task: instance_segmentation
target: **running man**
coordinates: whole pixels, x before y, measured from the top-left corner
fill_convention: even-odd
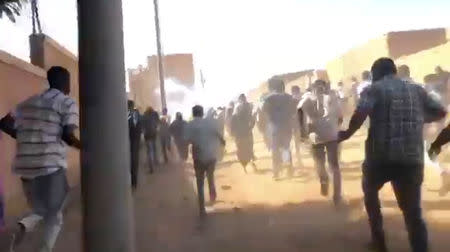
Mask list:
[[[194,119],[190,122],[188,124],[186,128],[185,137],[189,144],[192,144],[192,155],[194,163],[194,167],[197,184],[197,188],[199,207],[199,214],[202,219],[206,217],[206,213],[204,195],[204,180],[206,175],[208,180],[210,197],[210,202],[215,202],[217,195],[214,180],[214,173],[217,160],[217,155],[220,144],[225,145],[225,141],[214,123],[204,118],[204,111],[202,106],[197,105],[192,108]]]
[[[312,151],[313,157],[319,176],[321,187],[321,194],[328,197],[329,183],[329,176],[326,167],[326,160],[328,160],[328,165],[333,174],[333,200],[335,205],[338,206],[342,203],[341,174],[339,163],[338,138],[339,125],[342,120],[342,111],[338,100],[327,87],[327,83],[321,80],[317,80],[312,86],[312,92],[304,96],[298,105],[299,115],[303,115],[307,117],[309,138],[312,143]],[[303,121],[299,121],[302,129],[301,132],[306,132]]]
[[[66,152],[66,145],[80,149],[81,143],[75,135],[75,131],[78,127],[79,116],[77,104],[70,96],[70,73],[64,68],[56,66],[51,68],[47,73],[50,88],[38,95],[33,96],[17,106],[16,111],[3,119],[2,130],[17,140],[15,163],[13,170],[21,179],[25,195],[32,210],[32,213],[23,218],[12,231],[14,235],[11,251],[21,242],[26,232],[31,232],[42,220],[43,224],[43,233],[37,251],[44,252],[52,252],[63,223],[62,206],[68,192],[68,184],[66,176],[67,163]]]
[[[296,112],[296,106],[295,101],[290,94],[285,93],[285,85],[283,80],[273,78],[269,80],[269,85],[273,88],[274,92],[272,93],[265,99],[262,110],[267,116],[267,122],[270,128],[271,139],[272,161],[273,165],[274,179],[278,179],[282,164],[287,162],[288,168],[288,176],[292,178],[293,172],[293,168],[292,157],[290,149],[290,144],[292,139],[293,125],[293,119]]]
[[[372,240],[370,247],[378,251],[387,251],[378,193],[385,183],[391,182],[399,206],[403,213],[413,252],[428,252],[428,237],[426,225],[422,217],[421,200],[421,186],[423,181],[424,161],[423,129],[424,123],[438,120],[446,116],[446,109],[429,95],[422,86],[405,81],[396,76],[397,70],[393,60],[386,58],[379,58],[372,67],[373,84],[362,92],[362,96],[350,122],[349,129],[338,134],[341,141],[348,139],[357,131],[368,117],[370,118],[369,134],[366,143],[366,155],[363,167],[363,187],[365,207],[369,218],[369,223],[371,228]]]

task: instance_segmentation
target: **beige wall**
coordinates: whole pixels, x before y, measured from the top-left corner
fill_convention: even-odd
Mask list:
[[[341,80],[348,84],[352,76],[356,76],[359,81],[361,78],[361,73],[366,70],[370,70],[371,66],[375,60],[381,57],[390,57],[394,59],[423,51],[429,50],[429,49],[446,43],[447,38],[446,29],[441,28],[437,29],[433,29],[397,32],[392,32],[375,39],[369,41],[363,45],[350,50],[340,57],[332,60],[327,65],[327,70],[331,80],[334,84]]]
[[[71,74],[72,96],[78,101],[78,65],[76,57],[53,40],[45,35],[30,36],[31,60],[35,65],[29,63],[18,59],[4,52],[0,51],[0,116],[4,116],[7,112],[12,110],[19,103],[27,98],[44,90],[48,87],[46,79],[46,70],[55,65],[63,66],[69,70]],[[16,213],[25,207],[21,186],[17,177],[11,174],[11,168],[15,150],[15,141],[3,133],[0,142],[0,171],[4,180],[4,188],[6,199],[7,212],[11,214]],[[79,184],[80,173],[79,158],[78,152],[71,150],[68,157],[69,166],[68,173],[69,182],[72,187]]]
[[[336,83],[339,81],[350,82],[351,77],[355,76],[360,79],[362,71],[369,70],[374,61],[380,57],[389,56],[389,53],[387,43],[387,36],[382,36],[382,37],[368,41],[367,43],[358,47],[352,49],[342,56],[332,61],[327,65],[327,69],[331,82]]]
[[[46,88],[45,73],[43,70],[8,54],[0,50],[0,117],[2,117],[10,111],[14,109],[16,105],[29,97],[42,91]],[[19,209],[24,207],[25,201],[23,200],[21,188],[18,178],[11,174],[11,169],[15,151],[15,141],[5,134],[0,131],[0,172],[3,183],[6,201],[7,213],[15,212]]]
[[[409,66],[411,71],[411,76],[416,82],[423,83],[423,79],[427,74],[434,73],[435,67],[439,65],[449,72],[450,68],[450,50],[450,42],[447,42],[446,44],[438,46],[434,48],[422,51],[421,52],[404,57],[402,57],[396,61],[397,65],[405,64]]]

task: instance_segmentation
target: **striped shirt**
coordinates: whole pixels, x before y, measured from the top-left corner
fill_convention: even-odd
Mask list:
[[[14,173],[22,177],[31,178],[47,175],[62,169],[67,169],[66,150],[66,145],[62,139],[63,128],[67,126],[77,128],[79,119],[78,108],[75,101],[70,97],[55,89],[50,89],[41,94],[34,96],[19,104],[15,112],[15,125],[17,132],[17,148],[15,161],[13,169]]]

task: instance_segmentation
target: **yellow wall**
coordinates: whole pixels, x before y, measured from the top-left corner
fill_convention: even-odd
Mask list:
[[[369,41],[363,45],[350,50],[343,55],[327,63],[327,70],[332,83],[336,83],[339,81],[349,84],[352,76],[360,80],[362,71],[370,70],[371,66],[375,60],[381,57],[390,57],[395,60],[404,55],[413,55],[422,53],[427,54],[430,49],[445,44],[447,39],[450,37],[449,28],[446,35],[446,29],[440,28],[436,29],[416,30],[411,31],[391,32],[378,38]],[[434,58],[432,55],[428,57]]]
[[[371,40],[363,45],[352,49],[346,53],[342,56],[334,60],[330,61],[327,65],[327,69],[331,82],[336,83],[341,80],[346,83],[350,82],[352,75],[359,79],[361,78],[361,73],[366,70],[370,70],[370,68],[374,61],[380,57],[389,56],[389,52],[387,44],[387,36],[385,35],[378,38]]]
[[[409,66],[411,71],[411,75],[413,79],[417,82],[422,83],[424,78],[427,74],[434,73],[434,69],[438,65],[442,67],[446,70],[450,70],[450,42],[447,42],[446,44],[422,51],[421,52],[404,57],[399,58],[396,62],[397,65],[405,64]]]

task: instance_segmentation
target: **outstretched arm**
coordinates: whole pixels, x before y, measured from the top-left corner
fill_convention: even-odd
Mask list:
[[[344,141],[350,138],[362,125],[366,119],[368,115],[368,111],[360,110],[356,110],[352,116],[351,120],[350,121],[348,129],[344,131],[340,131],[339,134],[339,142]]]
[[[436,139],[431,145],[429,151],[430,158],[431,157],[437,156],[440,153],[441,149],[441,147],[449,142],[450,142],[450,125],[447,126],[447,127],[442,130]]]
[[[351,118],[348,129],[344,131],[340,131],[338,137],[338,142],[344,141],[350,138],[362,125],[372,110],[375,103],[375,90],[370,87],[365,88],[361,95],[359,102],[356,109]]]

